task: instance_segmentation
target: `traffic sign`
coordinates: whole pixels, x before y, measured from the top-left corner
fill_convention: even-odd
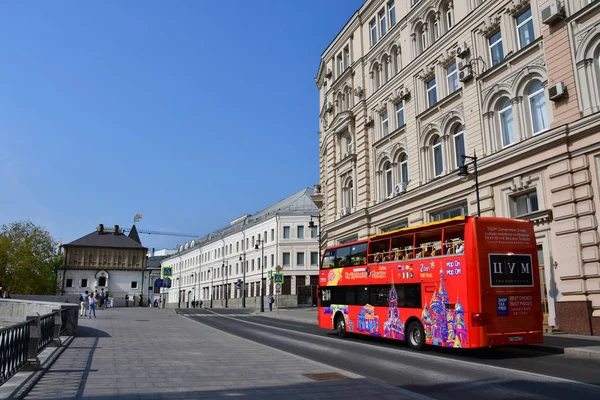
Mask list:
[[[279,294],[281,293],[281,284],[277,284],[276,287],[276,293]]]
[[[280,272],[282,268],[280,268],[282,267],[278,265],[276,268],[276,271],[279,272]]]
[[[156,279],[154,283],[154,287],[159,288],[165,287],[164,286],[164,280],[159,278],[160,279]]]
[[[284,282],[284,277],[283,273],[279,273],[279,272],[273,274],[273,282],[276,284],[283,284]]]
[[[272,278],[273,271],[272,270],[268,270],[268,278],[266,279],[271,280]]]
[[[172,266],[163,266],[162,269],[162,277],[172,277],[173,275],[173,271]]]

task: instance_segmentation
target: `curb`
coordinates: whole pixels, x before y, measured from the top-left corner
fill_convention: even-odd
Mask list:
[[[39,381],[43,376],[51,367],[63,352],[67,349],[74,339],[74,336],[69,336],[65,341],[46,361],[43,366],[28,377],[7,399],[12,400],[22,400],[29,392]]]
[[[265,313],[256,312],[251,314],[252,315],[261,316],[273,319],[282,320],[286,320],[291,321],[300,322],[308,324],[318,325],[318,323],[316,319],[313,321],[300,318],[286,316],[282,316],[272,315]]]
[[[600,361],[600,352],[587,350],[584,348],[578,347],[566,348],[541,344],[537,345],[526,345],[524,348],[532,350],[556,354],[563,354],[566,358],[584,359],[591,360]]]

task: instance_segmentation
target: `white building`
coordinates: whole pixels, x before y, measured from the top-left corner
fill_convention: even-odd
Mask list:
[[[178,253],[162,260],[161,266],[169,265],[173,267],[172,287],[166,292],[167,307],[191,307],[194,301],[203,300],[203,307],[243,307],[243,292],[246,307],[260,308],[261,278],[264,286],[265,307],[269,307],[265,296],[276,292],[268,277],[270,272],[281,266],[284,277],[279,304],[283,306],[312,305],[315,301],[315,292],[318,280],[319,249],[318,228],[310,229],[309,224],[312,218],[314,225],[318,225],[318,210],[311,198],[314,190],[306,188],[253,215],[245,215],[231,222],[228,226],[179,247]]]

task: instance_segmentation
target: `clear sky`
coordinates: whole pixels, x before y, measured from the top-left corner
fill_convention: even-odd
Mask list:
[[[94,230],[99,223],[130,227],[135,213],[144,214],[137,228],[203,235],[242,215],[254,212],[318,182],[318,92],[314,81],[322,52],[364,0],[236,0],[108,1],[4,1],[0,8],[0,224],[27,219],[46,228],[57,239],[67,243]],[[190,239],[161,236],[141,235],[145,247],[171,247]]]

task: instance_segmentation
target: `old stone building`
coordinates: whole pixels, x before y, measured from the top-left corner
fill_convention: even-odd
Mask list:
[[[600,335],[600,271],[598,221],[600,166],[600,2],[588,0],[503,0],[497,1],[407,0],[368,0],[355,13],[323,52],[316,80],[320,97],[320,192],[314,195],[324,220],[323,240],[329,245],[362,238],[375,233],[459,215],[476,215],[479,205],[482,215],[524,218],[535,222],[546,324],[568,332]],[[473,180],[462,181],[456,174],[465,156],[476,157],[480,189],[478,202]],[[465,159],[472,173],[473,159]]]
[[[91,292],[103,289],[108,292],[115,306],[124,306],[126,294],[129,298],[132,305],[134,297],[138,300],[140,295],[146,292],[148,283],[148,274],[146,270],[146,258],[147,248],[142,246],[134,224],[129,235],[125,235],[118,225],[106,230],[103,224],[99,224],[95,231],[74,241],[64,245],[63,267],[58,272],[58,284],[61,294],[78,294],[87,290]]]

